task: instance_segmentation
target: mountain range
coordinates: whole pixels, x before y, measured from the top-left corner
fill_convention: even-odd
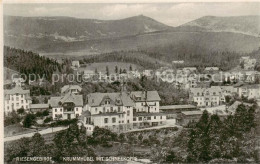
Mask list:
[[[4,16],[4,45],[44,53],[79,54],[83,55],[108,52],[120,50],[134,50],[139,49],[153,51],[159,51],[162,53],[178,53],[179,51],[192,52],[199,50],[212,51],[225,51],[248,52],[258,49],[260,42],[259,34],[260,32],[260,16],[217,17],[212,16],[208,16],[200,18],[177,27],[173,27],[166,25],[146,16],[140,15],[124,19],[116,20],[83,19],[68,17],[30,17]]]

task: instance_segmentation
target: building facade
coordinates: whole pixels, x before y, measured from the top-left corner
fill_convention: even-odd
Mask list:
[[[222,92],[222,88],[221,90],[220,86],[212,86],[209,88],[190,88],[190,92],[189,95],[190,101],[194,103],[198,106],[200,107],[211,106],[217,106],[222,104],[225,103],[225,97],[223,93]]]
[[[83,99],[82,95],[76,95],[72,93],[67,93],[66,95],[58,97],[51,97],[48,103],[50,107],[52,112],[52,116],[53,120],[63,119],[73,119],[78,117],[81,115],[83,108]]]
[[[5,114],[7,114],[13,111],[17,111],[18,109],[23,108],[26,110],[28,110],[32,101],[31,97],[30,96],[30,90],[26,90],[22,89],[22,87],[16,85],[15,87],[9,90],[4,90],[4,99],[5,97],[4,104],[4,110]]]

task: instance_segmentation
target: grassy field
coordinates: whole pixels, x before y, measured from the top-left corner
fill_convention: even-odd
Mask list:
[[[87,64],[86,67],[83,67],[79,68],[79,71],[90,70],[95,71],[96,68],[98,71],[99,72],[105,73],[106,71],[106,67],[107,65],[110,73],[112,73],[110,74],[115,73],[115,66],[119,67],[118,68],[118,72],[119,71],[121,67],[122,70],[126,69],[128,71],[130,67],[131,64],[133,70],[137,69],[138,70],[142,69],[143,68],[134,64],[121,62],[102,62],[100,63],[95,63]]]
[[[7,137],[17,135],[28,133],[37,131],[33,129],[23,128],[22,125],[18,124],[13,124],[15,125],[12,125],[4,127],[4,137]]]

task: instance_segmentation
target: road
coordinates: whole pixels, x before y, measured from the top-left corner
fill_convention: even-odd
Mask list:
[[[4,138],[4,142],[12,141],[20,139],[24,137],[31,137],[36,133],[38,132],[33,132],[32,133],[28,133],[14,136],[8,137],[6,137]],[[42,134],[40,135],[51,133],[60,131],[69,128],[67,127],[57,127],[53,128],[54,129],[50,128],[39,131],[38,133]]]

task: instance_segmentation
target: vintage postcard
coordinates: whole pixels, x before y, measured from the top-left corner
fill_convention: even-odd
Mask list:
[[[5,2],[2,5],[3,42],[2,47],[3,52],[1,69],[3,73],[1,102],[3,123],[2,139],[3,150],[1,163],[143,163],[260,163],[260,13],[260,1],[224,1],[220,2],[206,1],[114,1],[76,1],[57,1],[49,3],[44,1],[17,1]]]

